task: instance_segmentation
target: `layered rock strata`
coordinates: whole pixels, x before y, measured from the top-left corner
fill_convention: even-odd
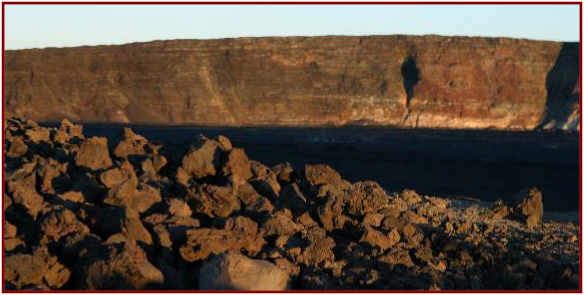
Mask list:
[[[293,125],[297,126],[367,124],[403,127],[434,128],[556,129],[579,130],[580,103],[579,44],[517,39],[395,35],[358,37],[339,36],[246,38],[211,40],[176,40],[109,46],[15,50],[5,51],[5,111],[10,115],[24,116],[39,121],[59,121],[64,117],[81,122],[110,122],[164,124],[247,125]]]

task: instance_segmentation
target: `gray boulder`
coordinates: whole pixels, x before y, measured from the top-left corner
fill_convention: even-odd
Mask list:
[[[288,290],[290,287],[290,279],[287,273],[275,265],[267,261],[251,259],[239,254],[224,254],[214,258],[208,262],[200,269],[199,282],[199,288],[202,290],[232,290],[275,291]]]

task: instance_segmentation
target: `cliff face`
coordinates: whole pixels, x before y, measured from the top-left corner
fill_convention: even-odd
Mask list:
[[[26,116],[39,121],[57,121],[64,117],[83,122],[111,122],[230,125],[311,125],[376,124],[409,127],[526,129],[543,128],[579,129],[579,44],[508,39],[428,36],[385,36],[353,37],[332,36],[324,37],[248,38],[213,40],[189,40],[161,41],[112,46],[5,51],[5,110],[8,115]]]

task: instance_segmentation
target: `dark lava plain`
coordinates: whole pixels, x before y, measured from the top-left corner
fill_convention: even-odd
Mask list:
[[[420,193],[434,196],[475,198],[487,201],[507,200],[524,187],[537,186],[543,191],[545,211],[579,211],[579,133],[525,131],[392,129],[383,127],[325,127],[319,128],[279,127],[154,126],[110,124],[83,124],[86,136],[99,135],[114,139],[121,134],[123,127],[127,126],[150,140],[162,141],[173,154],[181,155],[198,133],[211,137],[221,134],[227,136],[236,146],[244,148],[249,157],[270,166],[287,161],[294,166],[308,164],[326,164],[338,171],[349,181],[375,180],[389,191],[399,191],[406,188],[414,189]]]

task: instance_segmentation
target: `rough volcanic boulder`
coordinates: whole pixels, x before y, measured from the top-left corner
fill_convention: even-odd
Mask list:
[[[362,182],[357,182],[350,186],[346,191],[346,198],[349,214],[360,216],[380,209],[387,206],[389,202],[389,198],[385,191],[378,183],[371,181],[366,181]]]
[[[200,269],[199,282],[199,289],[204,290],[236,290],[275,291],[288,290],[290,287],[290,279],[288,275],[277,266],[267,261],[251,259],[239,254],[224,254],[216,257],[208,262]]]
[[[43,197],[39,195],[34,186],[29,184],[24,181],[18,181],[14,182],[8,182],[8,190],[12,195],[13,203],[24,209],[34,220],[42,209],[44,201]]]
[[[268,218],[263,222],[262,228],[266,236],[277,235],[277,236],[286,235],[290,236],[298,232],[301,228],[292,220],[292,216],[288,210],[283,210],[274,213]]]
[[[244,182],[250,179],[253,175],[251,170],[251,166],[248,158],[243,149],[235,148],[229,151],[227,155],[226,159],[221,171],[221,175],[225,177],[231,177],[235,183],[239,183]]]
[[[133,204],[134,196],[136,195],[138,183],[138,179],[136,177],[132,177],[125,180],[119,184],[109,190],[106,197],[104,198],[103,203],[109,205],[116,206],[131,207]]]
[[[250,183],[243,183],[237,187],[237,198],[243,203],[245,211],[249,213],[256,214],[266,213],[274,211],[274,207],[270,201],[265,197],[259,194]]]
[[[416,191],[409,189],[404,189],[399,195],[400,198],[404,200],[409,204],[407,205],[414,205],[420,203],[422,199]]]
[[[57,191],[61,191],[65,188],[70,185],[69,177],[65,174],[67,171],[68,163],[61,163],[52,158],[40,158],[38,162],[37,161],[36,171],[40,181],[41,191],[43,193],[53,194]]]
[[[219,186],[205,184],[201,185],[197,185],[194,190],[190,190],[186,200],[194,212],[206,214],[210,217],[227,217],[235,210],[239,210],[240,206],[239,201],[235,194],[232,187],[228,186]]]
[[[140,135],[135,134],[131,129],[126,127],[123,131],[123,137],[121,141],[116,146],[113,153],[116,157],[121,158],[126,158],[133,155],[145,155],[146,153],[145,147],[148,143],[148,140],[144,137]]]
[[[331,237],[327,237],[327,233],[324,229],[317,227],[312,227],[308,232],[306,236],[305,241],[306,246],[301,254],[298,258],[298,262],[303,263],[307,265],[317,265],[322,262],[326,260],[331,261],[335,261],[335,256],[332,250],[335,245],[335,241]]]
[[[379,231],[372,228],[366,228],[362,236],[360,241],[365,243],[373,247],[378,246],[381,250],[385,250],[391,247],[400,241],[400,235],[396,229],[393,230],[387,235]]]
[[[40,226],[42,237],[40,243],[45,245],[51,242],[58,242],[61,238],[73,233],[84,234],[89,234],[89,228],[77,219],[74,212],[61,206],[60,208],[54,208],[40,218]]]
[[[63,119],[59,127],[59,131],[65,132],[68,136],[67,141],[72,138],[83,139],[85,138],[83,134],[83,126],[74,124],[68,120],[67,119]]]
[[[63,286],[69,280],[70,272],[67,268],[57,262],[57,257],[50,255],[46,247],[36,248],[32,254],[17,254],[5,257],[4,274],[5,281],[18,289],[25,287],[30,286],[42,289],[50,288],[51,289],[57,289]]]
[[[110,243],[97,255],[93,256],[89,260],[78,272],[79,276],[77,281],[79,289],[92,290],[120,290],[143,289],[151,289],[161,286],[164,282],[164,278],[162,273],[148,261],[146,254],[139,246],[132,242]]]
[[[151,208],[156,204],[161,202],[162,198],[160,188],[142,182],[137,185],[137,191],[134,196],[132,200],[132,206],[137,212],[142,213],[147,211]]]
[[[340,184],[342,181],[340,174],[329,166],[327,165],[305,165],[304,170],[304,175],[309,184],[313,186],[316,186],[324,184]]]
[[[329,191],[326,195],[326,202],[317,208],[317,214],[322,225],[328,232],[334,229],[342,229],[346,222],[351,220],[342,213],[345,207],[345,195],[342,193],[334,193],[333,191]]]
[[[180,250],[181,257],[185,260],[190,262],[194,261],[207,259],[212,254],[220,254],[229,251],[234,251],[238,252],[244,250],[250,255],[254,255],[260,252],[265,241],[261,235],[249,228],[244,229],[214,229],[202,228],[200,229],[187,230],[187,243]]]
[[[136,178],[136,175],[134,171],[134,167],[128,161],[124,161],[119,167],[115,167],[107,170],[100,173],[99,178],[101,182],[104,186],[108,188],[112,188],[120,184],[130,178]]]
[[[92,137],[82,142],[82,143],[76,154],[75,159],[76,165],[80,167],[85,167],[94,170],[106,169],[112,165],[112,161],[110,157],[107,142],[107,138],[103,137]]]
[[[262,195],[269,198],[273,201],[277,200],[280,193],[281,187],[277,179],[277,175],[268,167],[256,161],[251,160],[250,162],[253,176],[249,181],[250,184],[252,184],[256,191]]]
[[[543,209],[542,194],[537,188],[529,188],[523,190],[516,194],[513,200],[513,211],[525,218],[526,225],[530,228],[532,228],[540,225],[543,213]]]
[[[125,162],[120,169],[112,169],[102,173],[100,179],[107,186],[112,186],[103,202],[109,205],[126,207],[141,213],[145,212],[155,204],[161,202],[162,200],[160,189],[145,183],[139,182],[129,163]],[[114,179],[114,177],[119,177],[122,179]]]
[[[6,156],[10,158],[17,158],[21,157],[27,153],[28,151],[28,147],[21,137],[16,137],[10,142],[10,146],[6,152]]]
[[[31,141],[35,143],[45,142],[49,142],[50,140],[50,133],[49,129],[37,126],[30,129],[27,129],[25,132],[26,137]]]
[[[182,159],[181,169],[188,175],[198,179],[216,175],[220,166],[222,150],[220,144],[216,141],[205,137],[200,135]]]
[[[182,200],[175,198],[170,198],[165,200],[166,208],[167,206],[167,211],[171,214],[175,216],[182,216],[187,217],[192,215],[192,211],[188,205],[187,203]]]
[[[281,184],[287,184],[293,181],[297,176],[289,162],[286,162],[273,166],[272,169],[277,176],[278,180]]]

